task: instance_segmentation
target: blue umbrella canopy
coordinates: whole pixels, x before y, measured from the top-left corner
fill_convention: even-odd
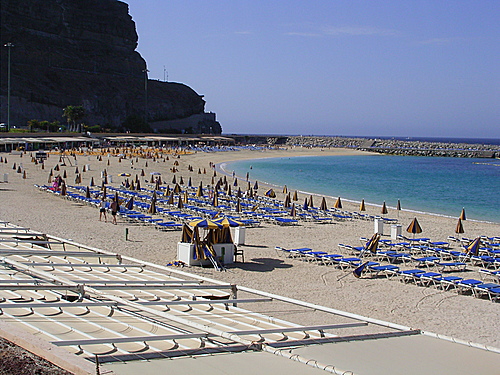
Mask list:
[[[470,243],[466,248],[466,253],[469,254],[474,255],[478,255],[479,253],[479,249],[481,245],[481,239],[482,238],[478,237]]]
[[[243,223],[239,222],[239,221],[228,218],[221,218],[213,221],[225,227],[234,227],[243,226]]]
[[[210,220],[204,219],[198,219],[200,220],[195,220],[188,223],[190,226],[195,227],[203,228],[214,229],[220,228],[223,226],[222,225]]]

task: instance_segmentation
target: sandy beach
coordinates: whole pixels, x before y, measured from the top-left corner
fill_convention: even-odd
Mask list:
[[[349,220],[326,224],[301,222],[299,226],[279,226],[263,222],[259,228],[248,228],[246,232],[246,244],[239,247],[245,251],[245,263],[235,263],[225,272],[218,272],[213,269],[195,267],[182,269],[201,275],[362,315],[486,345],[500,347],[500,333],[498,329],[499,304],[450,291],[401,283],[397,278],[357,279],[351,275],[343,277],[348,271],[278,256],[275,247],[296,248],[306,247],[338,254],[338,243],[360,246],[360,237],[370,237],[373,232],[373,221]],[[33,164],[29,152],[23,155],[0,154],[8,163],[0,163],[0,177],[8,173],[8,183],[0,183],[0,220],[125,255],[164,265],[175,258],[181,231],[158,231],[152,226],[129,223],[119,216],[117,225],[99,221],[99,208],[62,198],[40,190],[33,186],[47,184],[50,169],[60,163],[59,156],[52,154],[45,163],[45,168]],[[119,160],[117,156],[105,157],[100,162],[95,155],[65,158],[66,165],[59,173],[67,172],[67,185],[74,185],[76,166],[82,175],[82,186],[89,185],[92,176],[98,186],[101,181],[101,172],[104,168],[113,178],[112,186],[118,186],[124,179],[117,175],[121,173],[139,174],[143,168],[146,176],[141,181],[143,188],[151,172],[160,172],[163,180],[171,186],[173,161],[179,161],[177,177],[192,178],[193,185],[210,183],[211,177],[210,163],[218,164],[235,160],[271,157],[288,157],[304,155],[349,155],[361,152],[347,149],[317,149],[295,148],[291,149],[256,151],[237,151],[183,155],[178,159],[140,159],[132,165],[130,159]],[[422,235],[436,241],[446,241],[447,237],[454,234],[457,219],[425,214],[402,211],[398,214],[404,230],[416,215],[423,229]],[[500,224],[469,221],[464,222],[465,236],[472,238],[480,235],[500,236]],[[321,324],[322,315],[298,310],[272,312],[282,318],[307,324]],[[357,211],[359,204],[343,199],[344,210]],[[479,279],[478,267],[471,267],[464,277]],[[381,207],[367,204],[367,214],[378,215]],[[14,163],[26,172],[26,179],[12,167]],[[397,211],[390,207],[387,217],[396,219]],[[328,206],[332,207],[337,197],[327,197]],[[284,194],[277,188],[277,199],[283,200]],[[197,174],[198,169],[206,169],[207,174]],[[293,181],[289,181],[288,189],[294,191]],[[83,165],[91,167],[89,171],[82,172]],[[299,192],[299,203],[306,195]],[[390,238],[387,227],[383,238]],[[127,228],[129,241],[124,240]],[[265,187],[261,185],[259,192],[263,193]],[[187,171],[192,165],[194,172]]]

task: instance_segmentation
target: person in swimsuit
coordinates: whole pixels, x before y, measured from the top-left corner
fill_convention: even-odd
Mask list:
[[[103,221],[102,220],[103,215],[104,217],[105,222],[107,222],[106,211],[106,203],[103,197],[102,197],[100,202],[99,205],[99,209],[100,213],[99,217],[99,221]]]

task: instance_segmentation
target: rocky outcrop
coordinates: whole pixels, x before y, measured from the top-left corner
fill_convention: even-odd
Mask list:
[[[31,119],[66,122],[62,115],[62,109],[69,105],[83,105],[87,114],[83,121],[88,125],[100,125],[119,128],[126,118],[133,115],[144,119],[147,107],[149,119],[153,121],[179,119],[203,113],[205,103],[202,97],[186,85],[148,80],[146,90],[146,63],[136,50],[138,39],[134,23],[128,12],[128,5],[118,0],[1,0],[1,45],[11,41],[14,45],[11,50],[11,125],[24,125]],[[7,101],[7,48],[2,46],[1,63],[1,121],[6,123]]]

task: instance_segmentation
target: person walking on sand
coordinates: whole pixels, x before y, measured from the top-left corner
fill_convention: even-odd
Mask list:
[[[102,221],[102,217],[104,216],[104,221],[107,222],[106,211],[106,203],[103,197],[102,197],[100,202],[99,205],[99,210],[100,214],[99,217],[99,221]]]
[[[113,200],[110,207],[111,208],[112,220],[112,224],[117,224],[116,220],[116,216],[119,208],[118,203],[116,200]]]

